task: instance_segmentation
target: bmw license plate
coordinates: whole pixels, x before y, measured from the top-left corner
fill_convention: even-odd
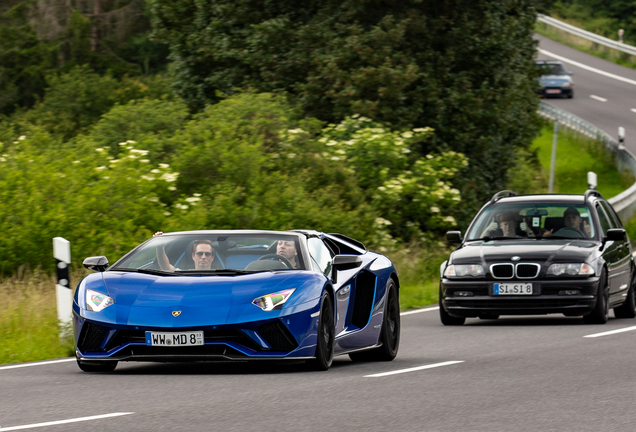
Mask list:
[[[532,283],[495,283],[493,293],[495,295],[533,295],[533,287]]]
[[[546,94],[561,94],[562,91],[559,89],[546,89]]]
[[[173,346],[177,347],[184,346],[189,346],[204,345],[204,340],[203,331],[179,332],[154,332],[146,331],[146,345],[151,346]]]

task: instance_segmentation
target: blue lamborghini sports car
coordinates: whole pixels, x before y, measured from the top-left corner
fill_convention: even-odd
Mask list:
[[[83,265],[96,272],[81,280],[75,293],[73,306],[76,357],[80,369],[87,372],[112,372],[120,361],[156,361],[161,362],[239,360],[304,360],[311,369],[324,370],[329,368],[335,355],[347,354],[355,361],[390,361],[397,355],[400,335],[399,282],[396,269],[388,258],[367,250],[362,243],[342,235],[305,230],[290,231],[196,231],[169,233],[154,237],[135,248],[110,267],[106,257],[88,257]]]

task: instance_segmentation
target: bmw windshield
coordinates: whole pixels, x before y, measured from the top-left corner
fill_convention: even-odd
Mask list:
[[[487,207],[474,222],[466,236],[466,240],[519,239],[589,239],[597,237],[589,209],[586,205],[561,203],[524,203],[522,204],[500,204]]]

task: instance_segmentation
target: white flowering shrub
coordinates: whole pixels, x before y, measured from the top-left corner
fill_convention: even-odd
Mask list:
[[[434,133],[431,128],[419,128],[403,131],[392,131],[364,117],[355,115],[338,124],[330,124],[324,129],[318,141],[324,145],[323,158],[342,163],[357,177],[359,184],[382,217],[380,225],[386,226],[390,232],[402,239],[412,238],[422,231],[453,227],[456,223],[451,214],[461,200],[459,191],[451,186],[450,182],[468,162],[462,154],[451,151],[421,157],[418,146]]]

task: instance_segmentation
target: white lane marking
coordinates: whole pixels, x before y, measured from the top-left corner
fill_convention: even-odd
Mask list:
[[[636,108],[631,108],[631,111],[635,113],[636,113]]]
[[[590,98],[603,102],[607,102],[607,99],[594,95],[590,95]]]
[[[599,333],[583,336],[586,338],[593,338],[600,337],[608,335],[630,331],[636,330],[636,326],[631,326],[633,327],[629,327],[616,330]]]
[[[64,420],[41,423],[26,425],[9,427],[5,428],[0,427],[0,432],[19,430],[41,427],[71,423],[87,421],[127,415],[134,414],[134,412],[126,412],[124,413],[114,413],[94,416],[77,418],[73,419]]]
[[[0,367],[0,370],[9,369],[28,367],[35,366],[45,365],[58,363],[75,361],[76,360],[73,356],[73,358],[64,359],[60,360],[48,361],[33,363],[21,364],[9,366],[6,366]]]
[[[601,75],[621,81],[631,84],[636,85],[636,80],[633,80],[623,77],[606,72],[583,64],[566,58],[539,48],[538,51],[543,54],[562,61],[579,67]]]
[[[369,375],[363,377],[381,377],[393,375],[398,374],[411,372],[439,367],[455,364],[462,363],[465,361],[448,361],[446,362],[433,364],[405,369],[388,372]]]
[[[430,307],[421,309],[404,312],[400,313],[401,316],[403,316],[420,313],[425,312],[433,311],[435,310],[439,310],[439,306],[433,306],[435,307]]]

